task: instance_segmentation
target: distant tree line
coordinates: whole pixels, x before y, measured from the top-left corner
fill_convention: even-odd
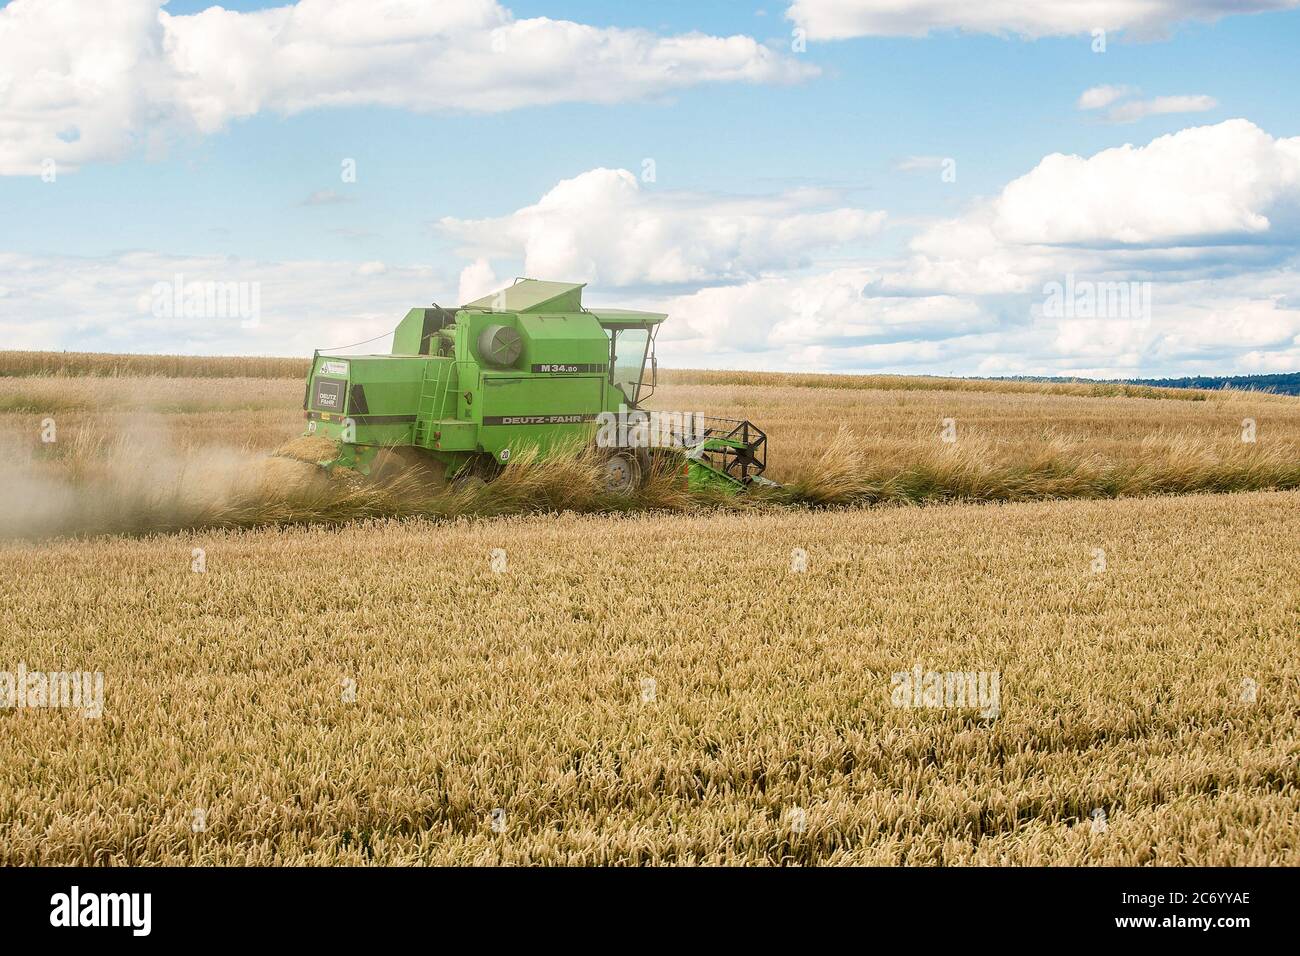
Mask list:
[[[1194,376],[1164,379],[1145,379],[1125,380],[1137,384],[1179,388],[1216,389],[1226,388],[1274,392],[1280,394],[1300,395],[1300,372],[1264,374],[1237,376]]]
[[[1055,383],[1100,383],[1171,388],[1202,389],[1231,389],[1265,391],[1279,394],[1300,395],[1300,372],[1228,376],[1190,376],[1174,378],[1114,379],[1089,379],[1076,377],[1022,376],[1001,377],[992,380]]]

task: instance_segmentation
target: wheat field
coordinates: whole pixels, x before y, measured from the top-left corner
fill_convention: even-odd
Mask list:
[[[788,483],[781,494],[734,503],[685,501],[668,487],[622,509],[592,497],[581,460],[531,472],[527,456],[499,489],[517,515],[474,516],[359,492],[294,490],[265,454],[300,433],[301,380],[182,364],[172,378],[102,363],[70,369],[45,360],[44,370],[0,377],[0,573],[4,579],[0,681],[17,670],[103,673],[102,716],[62,708],[0,707],[0,863],[11,864],[1300,864],[1300,399],[1252,393],[1130,393],[1024,383],[856,381],[678,371],[654,398],[655,407],[754,419],[770,434],[769,475]],[[980,674],[996,702],[898,696],[909,674]],[[38,441],[45,420],[57,423],[57,442]]]
[[[1299,681],[1300,494],[1262,493],[1113,501],[695,516],[545,516],[167,536],[10,545],[0,550],[8,593],[6,658],[35,667],[73,666],[106,674],[103,718],[56,711],[0,711],[7,745],[0,754],[0,861],[7,863],[513,863],[1300,864]],[[914,669],[1000,671],[1000,714],[892,707],[890,675]],[[193,548],[204,549],[206,572],[193,572]]]

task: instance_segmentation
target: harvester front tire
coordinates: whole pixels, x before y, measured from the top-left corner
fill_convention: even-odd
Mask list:
[[[619,450],[609,455],[605,460],[602,470],[602,478],[606,493],[621,496],[629,496],[642,485],[647,470],[642,461],[643,456],[632,450]]]

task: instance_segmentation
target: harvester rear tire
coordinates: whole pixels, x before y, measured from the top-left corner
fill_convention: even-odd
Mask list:
[[[405,491],[434,493],[447,487],[443,467],[420,449],[409,447],[390,447],[379,450],[370,468],[369,479],[379,484],[400,487]]]
[[[474,488],[479,488],[489,483],[499,475],[502,470],[500,465],[492,455],[479,455],[465,464],[452,479],[451,483],[454,491],[462,491]]]

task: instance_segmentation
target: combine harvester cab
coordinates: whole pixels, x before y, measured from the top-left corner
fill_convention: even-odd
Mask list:
[[[766,436],[752,423],[642,410],[641,404],[653,393],[658,375],[653,343],[665,314],[582,307],[582,285],[524,279],[505,289],[455,309],[413,308],[397,326],[389,355],[314,355],[304,400],[307,434],[334,440],[338,452],[319,465],[382,476],[417,462],[436,462],[455,483],[491,481],[515,453],[535,448],[538,455],[569,454],[594,443],[601,450],[606,488],[612,492],[629,494],[645,480],[653,456],[676,455],[692,489],[707,487],[738,491],[759,478],[765,466]]]

